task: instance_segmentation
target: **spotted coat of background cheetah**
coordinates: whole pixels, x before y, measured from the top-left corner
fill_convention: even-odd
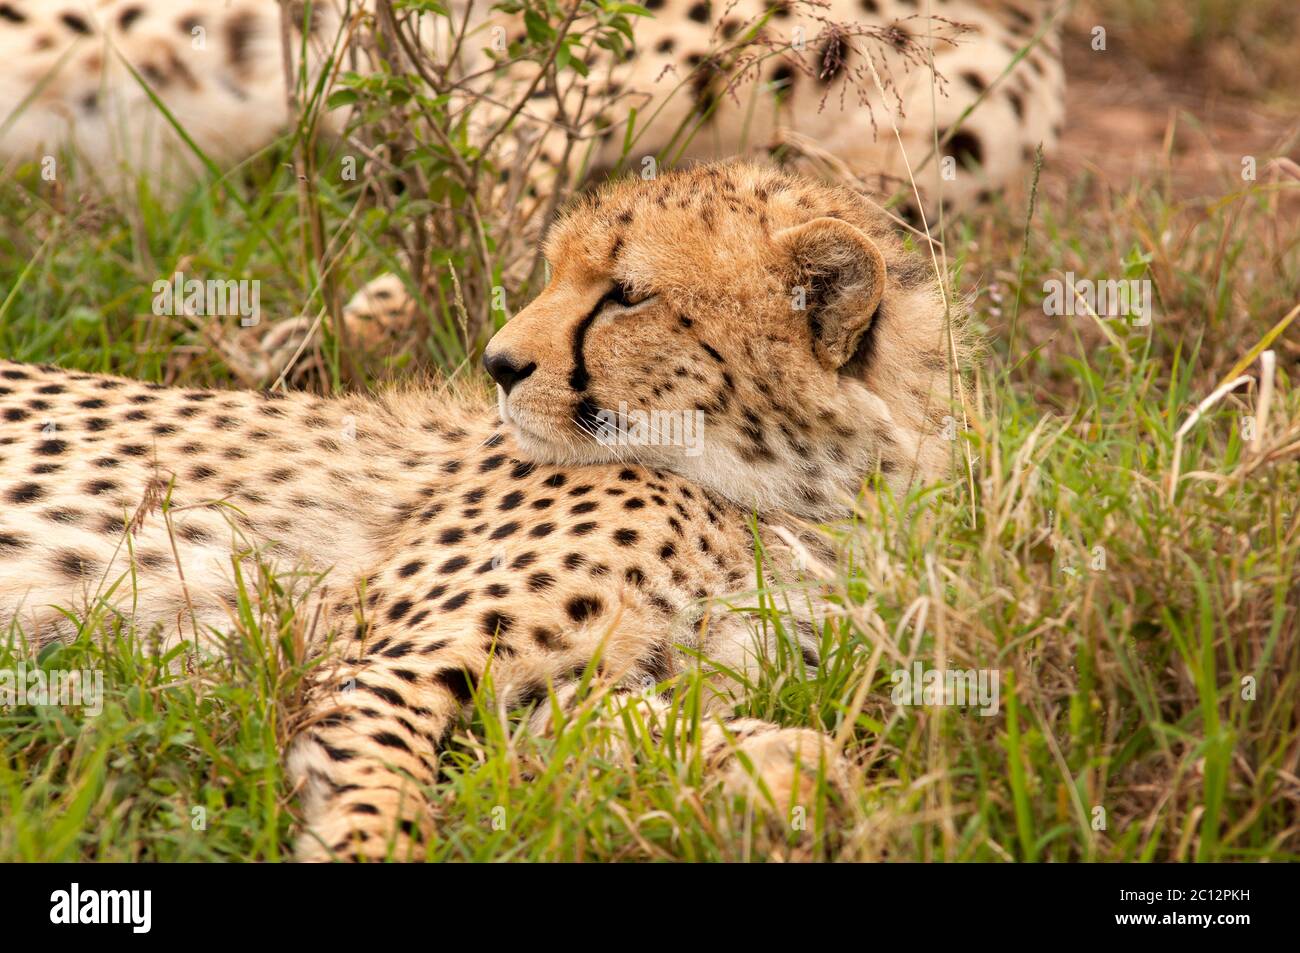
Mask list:
[[[554,272],[549,287],[494,338],[485,361],[499,383],[499,408],[422,389],[342,398],[181,389],[0,360],[0,626],[15,626],[36,643],[73,634],[73,619],[108,612],[170,644],[228,629],[236,597],[232,566],[270,560],[286,585],[326,573],[320,612],[338,639],[288,763],[305,790],[303,857],[413,855],[431,831],[425,796],[437,750],[490,666],[494,690],[511,707],[572,694],[573,679],[596,660],[606,680],[624,688],[667,683],[699,654],[744,672],[768,646],[718,603],[750,588],[754,566],[749,514],[758,511],[766,543],[783,522],[837,517],[874,474],[895,490],[945,474],[951,450],[938,425],[951,406],[948,356],[961,345],[960,310],[945,307],[927,261],[906,250],[885,221],[855,194],[769,170],[727,164],[611,186],[582,201],[552,232],[546,250]],[[744,782],[743,751],[779,803],[799,795],[830,751],[817,733],[726,718],[728,687],[720,682],[715,714],[701,735],[702,755],[731,785]],[[669,406],[705,413],[703,452],[694,459],[675,447],[597,443],[588,433],[593,413],[622,404],[633,410]],[[810,629],[795,649],[817,662]]]
[[[608,130],[570,162],[590,168],[612,168],[621,156],[629,113],[637,109],[633,164],[675,142],[686,159],[727,157],[792,138],[807,140],[867,181],[907,185],[909,162],[923,192],[960,206],[1023,175],[1036,144],[1054,145],[1063,116],[1063,76],[1050,6],[1039,0],[644,0],[653,18],[635,18],[636,48],[623,62],[600,48],[589,51],[590,73],[563,96],[569,116],[587,94],[605,97]],[[5,122],[0,155],[6,162],[27,161],[73,141],[100,176],[120,161],[159,173],[166,164],[193,162],[127,64],[134,68],[210,158],[222,167],[267,145],[287,124],[280,5],[276,0],[241,0],[215,5],[169,0],[0,0],[0,86],[31,96]],[[490,95],[481,117],[490,123],[498,118],[490,106],[531,85],[538,66],[520,61],[493,73],[493,62],[509,62],[510,42],[524,35],[520,15],[496,14],[484,0],[469,4],[469,37],[458,49],[471,89]],[[345,10],[371,10],[374,3],[317,0],[305,45],[313,74],[329,51],[346,48],[363,16],[350,20]],[[537,147],[553,167],[562,160],[554,131],[555,107],[542,88],[518,120],[552,132]],[[418,38],[431,60],[450,54],[438,43],[446,21],[429,22]],[[945,181],[939,162],[926,162],[938,132],[954,178]],[[301,28],[307,4],[287,6],[288,21]],[[343,114],[327,115],[325,124],[338,132]],[[287,44],[295,54],[303,41],[294,33]],[[597,14],[581,9],[579,26]],[[890,127],[898,123],[902,150]],[[458,18],[466,4],[452,4]]]
[[[814,155],[827,155],[876,192],[909,191],[912,178],[932,216],[940,193],[950,208],[964,208],[1025,175],[1038,143],[1050,151],[1058,140],[1063,116],[1064,79],[1057,36],[1047,3],[923,0],[645,0],[655,18],[636,21],[636,52],[625,62],[596,50],[591,77],[566,92],[565,114],[576,115],[584,93],[615,96],[604,114],[611,126],[600,134],[590,152],[574,149],[570,171],[614,169],[623,157],[629,110],[638,110],[626,165],[641,172],[646,155],[707,159],[792,146],[791,161],[810,172],[819,166],[799,163],[800,143],[811,144]],[[556,115],[540,93],[537,117],[548,124],[539,148],[546,165],[557,164],[563,138],[550,123]],[[519,63],[503,73],[512,87],[530,81],[535,69]],[[516,38],[521,27],[498,15],[486,24]],[[949,164],[928,161],[937,137]],[[469,66],[475,73],[487,65],[480,59]]]
[[[914,193],[932,226],[940,199],[957,210],[1026,177],[1036,145],[1053,148],[1064,120],[1064,80],[1052,5],[1037,0],[644,0],[653,18],[634,17],[636,45],[626,61],[594,46],[588,51],[589,77],[573,79],[558,99],[540,86],[518,117],[500,162],[527,167],[534,198],[519,218],[529,241],[539,233],[560,171],[570,180],[616,167],[623,155],[629,118],[637,115],[627,163],[643,174],[645,157],[703,159],[771,149],[805,173],[827,172],[826,160],[873,191]],[[280,5],[276,0],[234,0],[221,6],[142,0],[0,0],[0,85],[32,93],[2,124],[0,162],[13,166],[74,143],[96,175],[113,182],[116,168],[147,169],[156,181],[198,164],[143,88],[142,79],[217,166],[226,166],[268,144],[288,123]],[[509,58],[523,31],[520,14],[497,13],[486,0],[452,4],[458,22],[468,7],[468,38],[456,47],[469,92],[476,98],[474,134],[486,138],[521,91],[533,88],[538,64]],[[375,4],[318,0],[309,24],[303,3],[287,5],[287,23],[308,29],[306,38],[291,30],[291,51],[306,50],[312,82],[331,50],[359,69],[356,39]],[[415,321],[419,310],[399,277],[379,275],[356,292],[343,311],[348,340],[372,348],[399,336]],[[451,57],[444,21],[427,18],[411,40],[434,63]],[[580,141],[569,150],[560,119],[579,114],[590,96],[602,105]],[[260,351],[293,354],[310,321],[263,339]],[[346,115],[333,110],[321,122],[326,131],[341,133]],[[919,225],[918,202],[908,198],[901,210]],[[579,27],[596,15],[580,8]]]

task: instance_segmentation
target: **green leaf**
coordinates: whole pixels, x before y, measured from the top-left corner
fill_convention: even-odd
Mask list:
[[[337,89],[328,97],[327,104],[327,108],[331,110],[344,106],[352,105],[360,99],[359,95],[355,90],[349,89]]]
[[[528,36],[531,41],[539,45],[545,45],[550,43],[555,35],[555,31],[546,20],[534,10],[528,10],[524,16],[525,27]]]

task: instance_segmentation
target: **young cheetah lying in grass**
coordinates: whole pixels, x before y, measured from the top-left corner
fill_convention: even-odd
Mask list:
[[[752,586],[755,560],[751,513],[764,540],[784,520],[835,520],[872,477],[897,492],[947,473],[952,445],[941,436],[962,343],[960,314],[947,306],[928,259],[908,250],[859,195],[739,163],[615,184],[579,203],[552,230],[545,250],[554,272],[548,288],[490,342],[484,363],[498,384],[499,409],[418,389],[343,398],[181,388],[0,361],[0,625],[15,625],[35,645],[76,635],[75,622],[94,606],[170,643],[228,629],[237,597],[232,568],[264,557],[328,576],[320,607],[331,634],[315,647],[331,654],[288,762],[304,793],[303,859],[415,857],[433,832],[426,797],[440,748],[490,667],[492,691],[510,709],[572,697],[574,681],[597,662],[602,678],[620,690],[655,688],[632,698],[654,716],[677,675],[703,656],[735,672],[752,672],[766,646],[735,616],[709,607]],[[844,770],[821,734],[729,717],[728,685],[722,682],[699,737],[699,757],[739,791],[753,775],[780,810],[804,795],[819,773]],[[694,449],[610,436],[611,409],[703,413],[704,429]],[[815,666],[818,651],[809,626],[793,648]]]

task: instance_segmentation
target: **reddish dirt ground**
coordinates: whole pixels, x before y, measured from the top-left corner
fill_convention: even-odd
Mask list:
[[[1067,31],[1063,45],[1068,80],[1066,125],[1061,145],[1044,172],[1043,187],[1052,195],[1090,173],[1103,187],[1124,191],[1135,182],[1154,181],[1168,175],[1177,193],[1189,196],[1223,195],[1242,184],[1242,157],[1255,156],[1258,183],[1300,175],[1300,127],[1295,113],[1215,92],[1192,76],[1175,78],[1154,73],[1121,49],[1094,53],[1086,36]]]

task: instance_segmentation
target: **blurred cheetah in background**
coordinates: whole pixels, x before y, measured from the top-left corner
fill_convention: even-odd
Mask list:
[[[640,172],[642,157],[719,158],[806,141],[866,182],[906,187],[913,173],[922,194],[961,207],[1024,176],[1038,143],[1050,150],[1059,136],[1064,110],[1064,79],[1053,7],[1036,0],[644,0],[649,17],[632,17],[636,44],[622,57],[596,46],[583,52],[589,73],[561,92],[564,116],[543,85],[533,86],[539,66],[514,55],[525,35],[521,14],[499,14],[484,1],[462,2],[451,4],[457,24],[467,15],[468,36],[454,51],[447,48],[445,19],[409,26],[411,48],[435,64],[455,54],[469,94],[487,94],[482,120],[489,126],[503,117],[495,105],[533,88],[533,97],[516,120],[535,130],[542,169],[565,162],[558,126],[590,97],[603,103],[583,146],[568,157],[569,171],[612,169],[622,157],[631,110],[636,109],[629,164]],[[32,161],[72,143],[99,176],[121,163],[162,178],[167,167],[198,164],[141,84],[146,83],[209,158],[222,169],[268,145],[288,125],[280,4],[274,0],[237,0],[219,5],[138,0],[0,0],[0,70],[4,87],[20,93],[0,143],[0,161]],[[290,35],[290,54],[306,49],[310,84],[332,53],[350,61],[357,25],[371,16],[375,3],[323,0],[287,5]],[[579,7],[573,29],[589,26],[602,13],[595,3]],[[325,114],[325,129],[341,132],[343,111]],[[937,136],[948,165],[928,160]],[[384,58],[399,62],[404,53],[388,48]]]

